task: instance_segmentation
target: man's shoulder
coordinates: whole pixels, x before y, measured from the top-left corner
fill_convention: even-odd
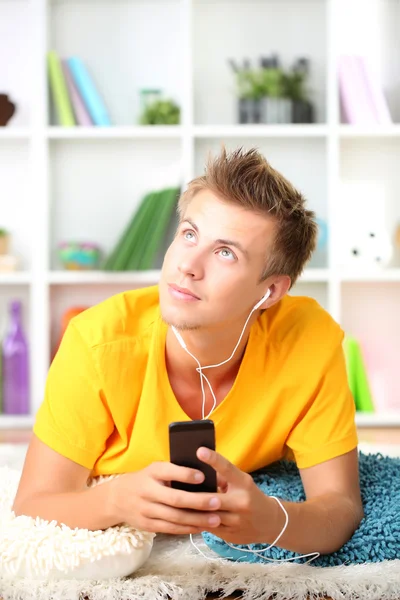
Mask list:
[[[159,315],[159,300],[158,285],[134,290],[125,291],[112,296],[101,302],[89,308],[71,320],[90,348],[126,339],[133,340],[148,334]]]
[[[266,316],[269,332],[273,338],[280,342],[303,343],[319,344],[323,342],[330,345],[336,345],[342,342],[343,336],[343,332],[340,326],[328,312],[315,299],[305,296],[295,296],[287,295],[278,303],[272,307],[271,314]]]

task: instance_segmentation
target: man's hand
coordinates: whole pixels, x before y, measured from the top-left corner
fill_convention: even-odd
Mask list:
[[[194,469],[178,466],[168,462],[156,462],[137,472],[125,474],[115,479],[110,487],[110,501],[111,511],[117,521],[126,523],[140,530],[157,533],[177,534],[195,534],[207,530],[212,530],[221,524],[221,519],[216,512],[221,506],[221,498],[224,494],[196,493],[173,489],[168,485],[172,481],[176,481],[188,483],[201,483],[204,479],[204,474]],[[223,490],[224,481],[218,483]]]
[[[200,460],[214,468],[217,472],[219,486],[224,493],[218,495],[221,500],[221,507],[217,514],[221,517],[221,524],[217,527],[212,529],[212,533],[224,540],[233,544],[246,544],[266,542],[270,538],[272,526],[268,526],[271,516],[276,529],[276,519],[281,528],[285,521],[284,514],[280,517],[276,509],[280,510],[275,500],[271,499],[260,490],[254,482],[251,476],[239,469],[218,453],[206,448],[199,448],[197,455]]]

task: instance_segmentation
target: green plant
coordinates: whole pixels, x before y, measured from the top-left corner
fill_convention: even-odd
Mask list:
[[[4,237],[8,235],[8,231],[6,229],[2,228],[0,228],[0,237]]]
[[[292,100],[297,101],[307,100],[307,95],[305,85],[306,74],[303,72],[293,71],[284,75],[283,85],[284,91],[284,96]]]
[[[244,99],[251,99],[258,100],[264,97],[282,97],[284,92],[284,74],[282,70],[278,68],[260,68],[256,69],[239,70],[236,74],[236,82],[239,98]]]
[[[173,100],[156,100],[145,108],[140,119],[140,123],[143,125],[175,125],[180,123],[180,108]]]

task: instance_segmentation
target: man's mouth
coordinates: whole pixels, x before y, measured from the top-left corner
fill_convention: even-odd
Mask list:
[[[168,288],[171,294],[175,297],[179,299],[186,300],[200,300],[200,298],[193,292],[187,288],[185,288],[178,286],[174,284],[168,284]]]

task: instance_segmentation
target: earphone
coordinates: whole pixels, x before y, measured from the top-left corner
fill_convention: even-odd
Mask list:
[[[196,362],[198,366],[196,370],[199,374],[202,393],[202,419],[208,418],[215,408],[217,401],[211,385],[209,381],[202,371],[206,369],[219,367],[230,361],[234,355],[240,343],[249,320],[254,311],[258,309],[270,296],[271,292],[269,287],[267,291],[252,309],[246,321],[236,345],[232,353],[229,358],[215,365],[209,365],[202,367],[197,359],[189,350],[180,333],[172,325],[172,329],[180,345]],[[274,546],[281,537],[285,531],[289,522],[289,517],[287,512],[280,500],[274,496],[270,496],[278,503],[285,515],[285,523],[280,533],[273,543],[266,548],[259,550],[252,550],[249,545],[247,550],[243,550],[234,546],[228,542],[224,542],[232,548],[237,551],[249,552],[255,554],[260,554],[268,550]],[[262,559],[269,562],[287,562],[304,558],[311,557],[306,564],[317,558],[321,553],[315,552],[287,559],[273,559],[261,556]],[[213,405],[206,418],[204,414],[205,402],[205,395],[203,379],[207,382],[213,399]],[[190,534],[190,539],[192,544],[203,557],[209,560],[216,561],[225,560],[220,558],[211,558],[205,555],[196,545],[193,540],[192,534]]]
[[[230,361],[234,355],[240,343],[249,320],[254,311],[258,309],[262,305],[264,301],[268,299],[271,293],[270,288],[267,291],[252,309],[246,321],[236,345],[230,357],[224,361],[215,365],[209,365],[202,368],[198,360],[188,349],[181,335],[173,325],[172,329],[178,341],[183,349],[195,360],[198,365],[196,369],[200,376],[200,381],[203,401],[202,406],[202,419],[206,418],[204,413],[205,405],[205,396],[203,380],[204,379],[208,385],[213,399],[213,405],[211,410],[207,416],[207,418],[209,417],[215,408],[217,401],[211,385],[208,379],[202,372],[204,369],[220,367]]]

